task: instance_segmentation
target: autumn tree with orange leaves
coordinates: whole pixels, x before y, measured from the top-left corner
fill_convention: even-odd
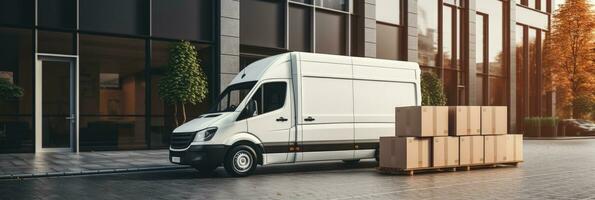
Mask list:
[[[587,0],[567,0],[554,14],[552,20],[552,30],[548,37],[545,41],[543,58],[546,81],[546,88],[551,91],[555,90],[557,97],[557,111],[558,115],[563,117],[578,118],[585,117],[586,114],[592,113],[595,106],[595,16],[593,12],[592,7]]]

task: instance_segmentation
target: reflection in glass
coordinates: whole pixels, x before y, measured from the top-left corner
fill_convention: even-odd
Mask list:
[[[258,46],[262,47],[283,48],[285,44],[285,39],[284,35],[285,31],[285,17],[284,10],[286,4],[279,1],[257,0],[242,0],[240,3],[240,19],[241,17],[240,26],[240,43],[246,45]]]
[[[524,130],[524,124],[523,120],[526,115],[527,102],[526,101],[526,90],[527,84],[525,84],[526,78],[526,68],[524,64],[526,57],[525,53],[524,38],[525,40],[524,33],[524,27],[520,25],[516,25],[515,35],[516,45],[515,51],[516,61],[516,100],[517,110],[516,108],[517,116],[517,129]]]
[[[316,52],[320,53],[324,53],[342,55],[346,55],[346,15],[341,13],[337,13],[326,11],[320,10],[316,12]]]
[[[486,43],[485,36],[486,34],[484,22],[485,22],[485,16],[482,14],[477,13],[476,18],[476,30],[475,34],[476,40],[475,44],[476,54],[476,67],[477,73],[485,73],[485,56],[484,56],[486,52],[485,49]]]
[[[42,1],[37,1],[38,5],[38,25],[42,27],[61,28],[72,29],[76,28],[76,0],[40,0]]]
[[[417,14],[418,18],[417,22],[418,28],[418,43],[419,61],[420,65],[427,66],[436,66],[436,62],[438,51],[438,15],[437,17],[438,9],[438,5],[437,0],[425,0],[421,1],[418,1]]]
[[[0,28],[0,78],[4,79],[22,88],[24,92],[23,97],[16,99],[0,100],[0,153],[13,152],[34,152],[34,136],[32,118],[33,111],[32,106],[33,89],[32,85],[33,73],[33,57],[32,53],[33,35],[32,31],[27,29]]]
[[[80,29],[84,30],[102,32],[127,34],[138,35],[146,35],[148,32],[148,12],[149,10],[148,1],[142,0],[80,0],[79,5],[79,11]]]
[[[179,39],[194,40],[211,40],[211,35],[213,10],[212,6],[213,0],[178,0],[174,1],[170,0],[152,0],[152,21],[153,25],[152,30],[154,35],[159,37]]]
[[[312,51],[311,46],[311,10],[309,7],[296,5],[289,5],[289,49],[293,51],[301,51],[308,52]]]
[[[443,6],[442,30],[442,40],[443,62],[442,64],[444,68],[453,68],[453,54],[452,50],[453,48],[452,43],[453,43],[452,39],[453,25],[452,20],[453,22],[452,8],[449,6]]]
[[[69,32],[65,32],[43,31],[38,31],[38,52],[43,53],[66,54],[73,54],[73,49],[74,45],[73,44],[74,40],[73,39],[73,34]]]
[[[400,23],[400,6],[401,0],[377,0],[376,3],[376,17],[377,21],[381,21],[387,23],[399,25]]]
[[[43,61],[42,66],[42,142],[42,148],[66,148],[70,147],[70,127],[71,121],[66,119],[71,113],[71,102],[70,95],[71,86],[70,82],[71,78],[70,66],[70,62],[65,62]]]
[[[377,33],[377,57],[379,58],[396,60],[400,60],[400,47],[399,43],[400,39],[400,31],[398,26],[387,24],[381,23],[377,23],[376,29]]]
[[[139,149],[146,148],[145,139],[145,78],[144,74],[145,62],[145,42],[141,39],[134,39],[80,34],[80,95],[80,137],[81,149],[93,150],[98,149]],[[115,77],[119,80],[111,80]]]
[[[506,106],[507,104],[506,83],[506,79],[502,77],[489,76],[489,100],[488,105],[493,106]]]
[[[537,39],[538,29],[528,28],[528,58],[527,56],[528,62],[527,70],[528,76],[528,91],[529,95],[528,102],[531,102],[529,106],[529,116],[539,116],[540,112],[539,104],[538,104],[540,96],[539,78],[541,75],[539,72],[537,61],[538,57],[538,41]]]

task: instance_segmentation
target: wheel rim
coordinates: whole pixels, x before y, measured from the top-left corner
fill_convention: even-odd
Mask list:
[[[252,166],[252,158],[249,152],[245,150],[241,150],[235,153],[233,160],[234,168],[234,170],[241,173],[249,171]]]

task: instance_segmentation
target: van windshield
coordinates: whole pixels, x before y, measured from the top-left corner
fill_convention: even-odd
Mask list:
[[[216,106],[212,107],[209,111],[209,113],[222,112],[229,112],[234,111],[237,107],[247,95],[257,82],[255,81],[240,83],[228,86],[221,94],[218,99]]]

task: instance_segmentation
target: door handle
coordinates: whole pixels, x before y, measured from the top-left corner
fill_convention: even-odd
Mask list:
[[[304,119],[304,121],[308,121],[308,122],[316,120],[310,116],[308,116],[308,117]]]
[[[283,117],[280,117],[275,120],[278,122],[284,122],[289,120]]]

